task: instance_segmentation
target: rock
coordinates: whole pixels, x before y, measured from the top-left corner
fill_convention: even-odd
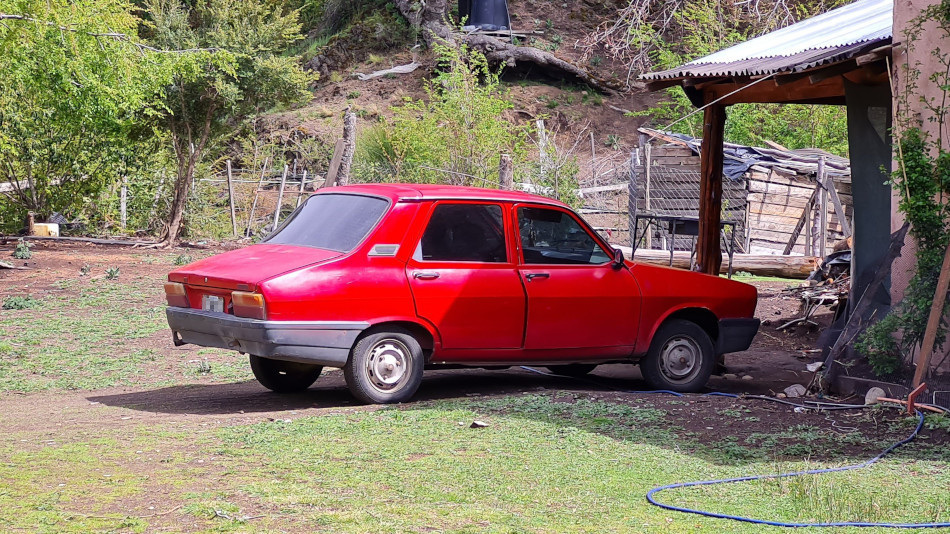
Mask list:
[[[786,394],[787,398],[797,398],[802,396],[806,394],[807,391],[804,385],[798,384],[794,384],[784,389],[784,393]]]
[[[470,426],[470,428],[480,428],[489,427],[488,423],[478,420],[474,420]]]
[[[754,379],[751,375],[744,375],[743,377],[742,375],[742,380],[750,381]]]
[[[785,393],[778,393],[777,395],[776,393],[776,398],[780,399],[784,399],[787,397]]]
[[[824,364],[825,363],[818,361],[820,362],[814,362],[806,365],[806,369],[810,372],[815,372],[822,368]]]
[[[885,392],[882,388],[876,387],[872,387],[867,391],[865,398],[865,404],[867,405],[874,404],[878,403],[878,398],[887,396]]]
[[[736,379],[739,377],[735,374],[730,373],[726,373],[722,375],[722,378],[727,379]]]

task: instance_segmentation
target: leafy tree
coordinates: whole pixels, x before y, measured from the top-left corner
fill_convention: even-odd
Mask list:
[[[141,51],[126,36],[135,32],[138,21],[133,15],[130,4],[121,0],[94,0],[79,2],[60,0],[0,0],[0,12],[6,20],[0,26],[0,130],[0,179],[13,185],[13,189],[0,199],[5,206],[0,226],[15,229],[28,209],[44,217],[55,211],[74,213],[110,179],[122,170],[120,162],[130,160],[130,135],[137,115],[145,107],[151,73],[141,67]]]
[[[395,109],[392,119],[367,131],[358,139],[357,170],[363,174],[357,179],[426,183],[445,183],[490,187],[498,184],[498,166],[501,153],[509,153],[516,159],[524,154],[529,129],[512,125],[502,114],[513,106],[503,98],[497,73],[490,69],[484,56],[478,52],[436,45],[435,49],[440,61],[446,68],[425,85],[426,100],[409,100]]]
[[[172,74],[172,81],[161,94],[162,103],[156,118],[158,125],[169,133],[177,164],[173,198],[164,240],[167,244],[179,239],[185,209],[196,168],[210,142],[227,134],[242,119],[277,105],[302,101],[310,96],[305,87],[309,79],[292,57],[281,57],[280,52],[298,38],[300,29],[296,12],[283,12],[275,4],[254,0],[206,0],[195,3],[176,0],[145,0],[150,21],[149,38],[158,47],[189,52],[162,57]]]

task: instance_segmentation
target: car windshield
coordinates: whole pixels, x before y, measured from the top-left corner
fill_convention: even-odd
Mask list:
[[[344,194],[321,194],[312,196],[285,221],[277,231],[266,239],[265,243],[306,246],[341,252],[349,252],[359,244],[377,224],[388,207],[390,201],[378,197]]]

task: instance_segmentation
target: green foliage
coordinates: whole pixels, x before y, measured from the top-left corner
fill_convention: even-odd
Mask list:
[[[16,230],[29,209],[43,217],[57,211],[70,215],[79,213],[86,202],[97,194],[108,181],[127,169],[122,164],[136,149],[136,139],[147,133],[136,129],[136,118],[147,106],[147,100],[154,84],[155,72],[143,66],[145,58],[134,43],[138,21],[132,14],[133,5],[122,0],[93,0],[81,2],[26,0],[0,0],[0,13],[26,16],[34,20],[6,20],[0,27],[0,73],[0,180],[22,184],[9,197],[0,195],[0,230]],[[107,37],[100,34],[125,34],[129,39]]]
[[[30,249],[33,245],[33,244],[29,242],[22,239],[18,239],[13,252],[12,253],[12,257],[16,259],[22,259],[24,260],[32,258],[32,253]]]
[[[40,301],[28,295],[26,296],[12,296],[4,298],[2,305],[2,310],[22,310],[36,307],[40,305]]]
[[[108,280],[118,280],[120,272],[120,267],[111,267],[107,268],[105,272],[106,274],[105,278]]]
[[[185,265],[192,262],[193,260],[191,256],[187,254],[179,254],[174,260],[174,265],[179,266]]]
[[[528,128],[513,125],[501,115],[512,106],[503,96],[497,73],[490,69],[484,56],[477,52],[437,46],[436,52],[445,68],[425,85],[426,100],[406,100],[404,104],[395,108],[392,118],[363,131],[358,139],[354,168],[357,181],[382,181],[494,186],[498,184],[498,166],[500,153],[509,153],[515,159],[522,157]]]
[[[309,79],[293,58],[281,56],[281,51],[298,38],[300,29],[296,12],[285,12],[265,2],[254,0],[212,0],[192,6],[176,0],[146,0],[145,5],[151,20],[152,40],[159,48],[193,50],[189,53],[162,56],[163,64],[171,73],[172,82],[160,93],[162,104],[155,118],[156,125],[168,133],[177,160],[173,202],[170,209],[168,239],[177,239],[195,170],[208,144],[231,131],[233,123],[277,105],[294,103],[309,98],[305,87]]]
[[[784,10],[773,10],[767,17],[754,17],[744,11],[740,3],[732,6],[711,0],[686,2],[681,9],[673,13],[671,26],[666,37],[654,33],[653,26],[644,26],[638,40],[651,43],[650,65],[657,70],[672,68],[773,29],[783,22]],[[738,104],[729,107],[724,138],[730,142],[747,145],[761,145],[766,140],[774,141],[791,149],[817,147],[838,155],[846,155],[848,150],[846,115],[843,107],[833,106],[762,104]],[[680,88],[671,88],[666,91],[667,100],[648,110],[634,115],[649,116],[654,127],[664,128],[692,112],[695,108]],[[702,137],[702,113],[698,113],[671,126],[671,130],[697,137]],[[834,6],[811,3],[802,3],[795,14],[798,19],[810,17]]]

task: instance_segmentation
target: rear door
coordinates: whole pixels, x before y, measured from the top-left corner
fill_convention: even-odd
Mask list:
[[[440,201],[433,206],[425,229],[407,266],[407,275],[412,291],[418,315],[435,325],[440,333],[443,349],[519,349],[523,344],[525,317],[525,294],[505,227],[509,215],[501,204],[457,201]]]
[[[633,276],[626,267],[614,268],[611,255],[595,238],[587,225],[582,223],[569,211],[555,207],[520,205],[516,210],[521,262],[519,270],[527,292],[527,317],[525,349],[563,349],[631,346],[635,344],[640,311],[640,290]]]

